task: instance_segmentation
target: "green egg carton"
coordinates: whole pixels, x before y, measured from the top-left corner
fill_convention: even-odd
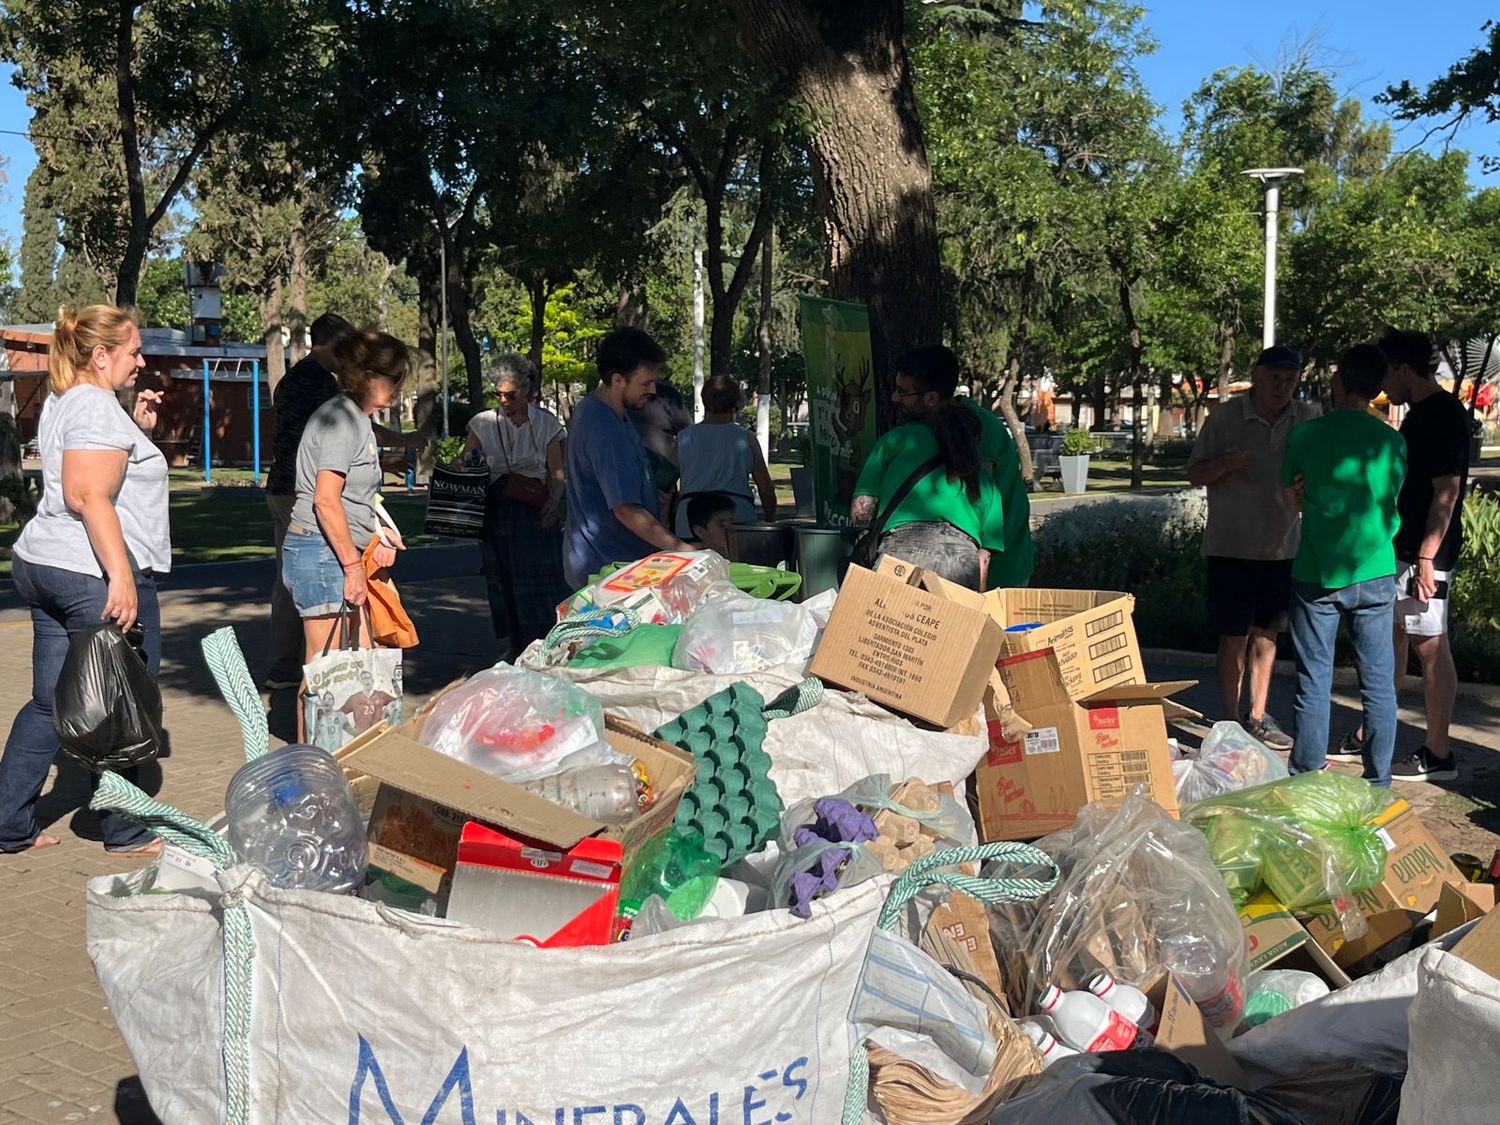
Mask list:
[[[769,777],[771,762],[763,747],[767,726],[764,697],[746,684],[736,684],[704,701],[655,732],[657,737],[692,753],[696,761],[695,780],[678,807],[676,826],[702,837],[706,850],[727,866],[758,850],[777,833],[784,807],[774,782]]]

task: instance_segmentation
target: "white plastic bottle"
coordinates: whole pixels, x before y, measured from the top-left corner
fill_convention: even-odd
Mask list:
[[[1020,1020],[1019,1025],[1026,1036],[1037,1048],[1041,1055],[1044,1067],[1050,1066],[1064,1058],[1076,1055],[1080,1053],[1059,1042],[1054,1035],[1038,1023],[1031,1020]]]
[[[1144,1032],[1154,1036],[1157,1030],[1158,1014],[1149,1000],[1138,988],[1116,981],[1108,972],[1099,972],[1088,984],[1089,991],[1133,1023]]]
[[[1050,1017],[1062,1042],[1079,1051],[1098,1052],[1127,1049],[1134,1043],[1139,1029],[1135,1024],[1090,992],[1062,990],[1050,984],[1041,997],[1040,1009]]]

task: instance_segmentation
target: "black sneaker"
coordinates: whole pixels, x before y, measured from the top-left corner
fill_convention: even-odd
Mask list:
[[[1283,731],[1273,717],[1268,713],[1257,720],[1246,715],[1243,722],[1244,729],[1254,738],[1273,750],[1288,751],[1293,748],[1293,739]]]
[[[1459,775],[1453,756],[1441,757],[1435,756],[1427,747],[1423,746],[1411,755],[1394,763],[1391,770],[1391,778],[1400,780],[1434,782],[1457,780]]]
[[[1328,754],[1328,758],[1350,760],[1362,760],[1364,756],[1364,741],[1356,731],[1350,731],[1344,735],[1339,744]]]

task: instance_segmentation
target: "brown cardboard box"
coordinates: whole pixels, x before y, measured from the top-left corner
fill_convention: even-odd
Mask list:
[[[1463,889],[1469,885],[1406,800],[1397,800],[1372,821],[1387,849],[1387,871],[1379,884],[1354,896],[1356,904],[1364,914],[1369,928],[1365,936],[1348,942],[1336,917],[1329,915],[1316,915],[1305,922],[1310,935],[1344,967],[1352,965],[1415,928],[1437,905],[1445,884]]]
[[[1452,952],[1470,964],[1493,977],[1500,978],[1500,910],[1487,915],[1455,946]]]
[[[1009,739],[992,723],[991,748],[974,776],[982,840],[1031,839],[1070,826],[1083,805],[1098,801],[1119,801],[1142,782],[1155,802],[1175,816],[1177,804],[1166,730],[1168,695],[1191,685],[1191,681],[1157,684],[1118,684],[1077,700],[1071,695],[1065,672],[1050,649],[1003,658],[1000,671],[1012,697],[1017,711],[1031,729],[1020,739]]]
[[[1218,1035],[1210,1029],[1194,1001],[1174,975],[1167,973],[1146,989],[1146,995],[1160,1016],[1154,1045],[1170,1051],[1195,1068],[1202,1075],[1224,1085],[1242,1087],[1245,1082],[1245,1075]]]
[[[1271,967],[1308,971],[1320,976],[1335,990],[1349,984],[1350,978],[1328,953],[1321,948],[1285,906],[1268,892],[1260,892],[1239,910],[1239,916],[1246,935],[1248,966],[1251,973]]]
[[[1469,884],[1461,889],[1444,883],[1429,934],[1430,939],[1436,939],[1466,923],[1485,916],[1494,909],[1496,901],[1496,887],[1492,884]]]
[[[850,566],[822,639],[809,668],[810,673],[838,687],[859,692],[889,708],[940,727],[950,727],[978,712],[1000,649],[1002,632],[970,591],[962,602],[933,590],[940,580],[909,564],[885,558],[879,572]],[[961,589],[943,582],[947,591]]]
[[[645,735],[631,724],[607,715],[606,740],[616,749],[643,761],[656,789],[656,801],[644,814],[624,825],[606,826],[423,745],[414,739],[424,715],[419,714],[367,741],[340,759],[345,769],[373,777],[380,782],[368,831],[372,843],[452,873],[463,823],[472,819],[558,850],[566,850],[588,835],[621,840],[626,862],[641,844],[671,823],[681,797],[695,774],[691,755]]]

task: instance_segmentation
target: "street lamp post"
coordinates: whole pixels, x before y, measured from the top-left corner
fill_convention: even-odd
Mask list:
[[[1243,173],[1259,181],[1265,188],[1265,259],[1263,333],[1263,347],[1270,347],[1275,343],[1276,291],[1279,196],[1281,182],[1302,173],[1303,169],[1295,167],[1249,169]]]

